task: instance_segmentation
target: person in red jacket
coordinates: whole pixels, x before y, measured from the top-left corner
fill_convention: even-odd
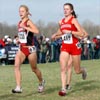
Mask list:
[[[0,39],[0,48],[1,48],[5,47],[5,43],[3,39]]]
[[[16,55],[15,60],[15,65],[14,63],[15,68],[14,66],[15,71],[16,87],[15,89],[12,89],[12,93],[20,93],[22,92],[21,85],[21,74],[20,69],[21,65],[26,58],[27,57],[28,59],[33,72],[35,73],[39,81],[38,93],[39,92],[43,92],[44,90],[44,85],[45,81],[43,80],[41,72],[37,67],[37,61],[36,48],[34,44],[33,37],[34,34],[39,34],[39,31],[33,22],[29,19],[28,15],[30,14],[29,11],[28,7],[25,5],[21,5],[19,8],[19,13],[21,20],[18,24],[18,33],[19,43],[20,47]]]
[[[70,55],[72,58],[72,62],[74,63],[72,63],[74,67],[75,72],[78,74],[82,74],[82,78],[85,80],[87,75],[86,70],[85,68],[80,67],[80,62],[81,52],[82,48],[81,50],[81,45],[79,40],[87,36],[88,35],[86,31],[81,27],[77,19],[76,19],[77,17],[75,13],[73,5],[70,3],[65,3],[64,6],[64,12],[65,18],[63,18],[63,19],[59,21],[59,25],[60,27],[57,32],[57,34],[56,32],[53,36],[52,34],[52,39],[53,39],[57,38],[62,37],[62,41],[63,39],[62,43],[60,57],[61,74],[61,78],[62,86],[61,91],[60,89],[59,94],[61,96],[65,96],[66,94],[66,68],[68,65],[69,60],[70,62]]]

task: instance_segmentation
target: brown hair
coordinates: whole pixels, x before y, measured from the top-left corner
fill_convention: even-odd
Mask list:
[[[74,6],[70,3],[65,3],[64,6],[69,5],[71,9],[72,10],[73,10],[72,14],[76,19],[77,17],[77,16],[74,10]]]

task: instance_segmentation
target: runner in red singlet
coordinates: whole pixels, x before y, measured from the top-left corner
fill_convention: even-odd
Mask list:
[[[37,34],[39,34],[39,30],[37,28],[29,18],[28,15],[30,14],[29,11],[28,7],[25,5],[21,5],[19,8],[19,13],[21,20],[18,24],[18,31],[19,43],[20,47],[16,55],[15,60],[14,70],[15,70],[16,87],[15,89],[12,89],[12,93],[20,93],[22,92],[21,85],[21,74],[20,69],[21,65],[25,59],[27,57],[31,66],[32,70],[36,75],[39,81],[38,93],[39,92],[43,92],[44,88],[44,84],[45,82],[42,77],[42,75],[40,71],[37,67],[37,61],[36,48],[33,41],[33,37],[34,33]]]
[[[61,96],[65,96],[66,94],[66,71],[68,70],[66,70],[69,65],[70,60],[70,56],[71,56],[75,72],[78,74],[82,74],[82,78],[85,79],[86,79],[87,74],[85,68],[81,68],[80,65],[81,48],[81,46],[79,40],[80,39],[81,39],[87,36],[88,35],[86,31],[81,27],[76,18],[77,18],[76,14],[75,13],[73,5],[70,3],[65,3],[64,6],[64,12],[65,18],[64,18],[60,21],[59,22],[60,29],[58,29],[57,34],[56,32],[53,36],[52,34],[52,39],[56,39],[57,38],[62,37],[63,42],[62,43],[60,57],[61,74],[62,89],[59,92],[60,97]],[[71,69],[71,66],[68,68]],[[69,80],[71,78],[70,76]],[[72,73],[67,73],[70,74]]]

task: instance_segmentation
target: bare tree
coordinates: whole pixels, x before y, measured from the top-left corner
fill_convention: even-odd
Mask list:
[[[45,35],[47,37],[51,37],[52,34],[57,30],[58,26],[55,22],[50,22],[46,25],[43,21],[40,20],[36,23],[40,31],[41,35]]]
[[[5,35],[9,35],[10,37],[14,37],[17,33],[17,27],[18,26],[14,25],[11,26],[6,23],[0,23],[0,36],[1,38],[5,36]]]
[[[41,34],[37,36],[44,35],[47,37],[51,37],[51,35],[57,31],[58,27],[59,27],[57,23],[53,22],[48,22],[50,23],[46,24],[43,22],[45,21],[39,20],[36,24],[39,29],[39,30]],[[17,36],[17,26],[15,25],[9,25],[6,23],[0,23],[0,37],[1,39],[4,35],[8,35],[13,38],[16,34]],[[85,20],[82,25],[89,34],[91,38],[99,34],[100,34],[100,25],[96,25],[92,22],[88,20]]]
[[[87,20],[83,22],[82,26],[83,26],[90,36],[90,37],[94,37],[98,34],[100,34],[100,25],[96,25],[92,22],[88,20]]]

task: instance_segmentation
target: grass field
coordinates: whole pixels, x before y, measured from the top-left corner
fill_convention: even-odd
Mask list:
[[[58,91],[61,89],[60,72],[60,67],[58,62],[56,63],[50,63],[42,64],[38,64],[38,66],[41,70],[46,81],[46,85],[44,93],[40,94],[37,92],[38,82],[37,78],[36,78],[35,74],[33,74],[29,65],[30,64],[24,65],[23,64],[21,68],[22,74],[22,85],[23,93],[21,94],[12,94],[11,91],[15,86],[14,72],[13,67],[12,65],[4,66],[0,66],[0,100],[100,100],[100,60],[90,60],[86,61],[82,61],[81,65],[86,66],[88,73],[88,77],[86,81],[82,80],[81,76],[75,74],[74,70],[73,69],[72,84],[71,82],[72,89],[68,91],[68,93],[65,97],[61,97],[58,95]]]

